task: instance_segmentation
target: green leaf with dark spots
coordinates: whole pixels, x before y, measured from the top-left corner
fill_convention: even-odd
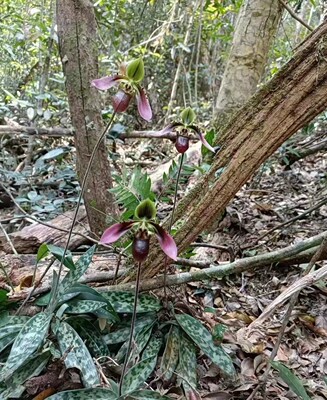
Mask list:
[[[23,385],[25,381],[35,376],[39,375],[47,364],[50,357],[50,351],[46,351],[30,359],[23,365],[12,374],[8,380],[7,385],[7,390],[3,393],[1,398],[21,398],[21,396],[26,389]]]
[[[112,391],[108,389],[98,388],[94,388],[92,389],[84,389],[67,391],[58,393],[51,396],[46,399],[49,400],[88,400],[92,399],[101,400],[117,400],[116,394]]]
[[[106,298],[110,303],[115,310],[119,313],[133,313],[134,299],[134,292],[128,292],[110,291],[108,292],[101,292],[102,296]],[[153,296],[146,294],[142,294],[138,296],[137,313],[141,313],[161,310],[162,306],[161,302]]]
[[[152,357],[157,357],[160,349],[162,345],[163,339],[162,341],[162,336],[160,332],[156,332],[150,339],[144,350],[142,354],[142,359],[144,359]]]
[[[20,330],[22,329],[23,325],[24,324],[13,324],[15,325],[10,325],[2,326],[0,329],[0,352],[1,352],[8,346],[13,343]]]
[[[17,331],[9,334],[0,339],[0,353],[4,350],[10,345],[14,342],[15,339],[18,334],[19,331]]]
[[[220,345],[215,345],[212,336],[208,330],[196,319],[188,315],[184,314],[180,314],[175,316],[177,321],[183,330],[204,353],[217,365],[224,374],[230,378],[234,378],[236,376],[236,372],[232,361],[230,357],[223,349]]]
[[[104,341],[109,345],[112,344],[116,344],[121,343],[127,341],[129,337],[130,331],[131,320],[127,320],[129,321],[117,324],[114,331],[107,334],[103,336]],[[157,317],[155,313],[148,313],[150,314],[145,314],[137,317],[134,330],[136,335],[138,333],[146,326],[152,325],[156,321]]]
[[[150,325],[147,325],[143,327],[140,331],[136,333],[135,331],[134,336],[134,344],[133,349],[130,355],[130,361],[134,362],[138,359],[140,354],[143,350],[147,344],[151,336],[153,325],[154,324]],[[123,345],[118,352],[116,356],[116,361],[121,362],[124,360],[128,346],[128,339]]]
[[[133,392],[143,385],[144,383],[153,371],[156,365],[157,357],[151,357],[143,360],[138,363],[131,368],[127,373],[124,378],[122,389],[122,393],[125,394]]]
[[[278,371],[281,378],[297,396],[304,400],[310,400],[310,398],[307,393],[302,382],[291,370],[281,363],[276,361],[272,361],[271,364],[274,369]]]
[[[0,375],[0,380],[6,379],[8,377],[23,364],[41,345],[44,339],[47,334],[52,315],[44,312],[35,315],[26,322],[18,334],[14,342],[6,363],[3,368]]]
[[[0,327],[9,325],[24,324],[31,318],[27,316],[20,316],[10,315],[5,312],[3,312],[0,316]]]
[[[55,329],[62,357],[63,357],[67,369],[72,368],[76,368],[81,371],[81,376],[84,386],[87,388],[100,384],[99,376],[91,356],[84,342],[74,329],[66,322],[61,322],[57,324]]]
[[[106,306],[106,302],[102,302],[89,300],[74,300],[68,303],[68,307],[65,311],[65,313],[74,314],[80,314],[91,313],[94,311]]]
[[[64,253],[64,249],[60,247],[54,245],[48,244],[44,244],[47,246],[48,250],[59,262],[63,262],[63,266],[64,265],[70,270],[71,270],[75,269],[75,265],[73,261],[71,252],[69,251],[66,252],[64,260],[63,257]],[[42,258],[46,256],[44,246],[41,250],[39,249],[42,254]],[[42,244],[41,247],[43,246]]]
[[[161,362],[160,371],[162,375],[163,380],[168,381],[172,378],[173,374],[175,371],[178,364],[179,357],[180,339],[180,329],[174,325],[172,325],[168,334],[166,345],[162,358]]]
[[[196,371],[197,365],[196,352],[196,348],[193,343],[186,338],[182,333],[180,336],[179,361],[177,368],[178,379],[178,383],[182,385],[185,393],[187,397],[196,389],[197,383],[197,378]]]
[[[96,245],[94,245],[83,254],[78,260],[75,265],[75,269],[71,269],[66,275],[60,284],[59,291],[60,295],[64,293],[72,286],[77,283],[77,281],[81,278],[88,268],[92,260],[96,247]]]
[[[79,317],[71,317],[67,321],[79,335],[89,350],[92,356],[97,358],[109,355],[109,351],[107,346],[103,339],[101,333],[97,327],[90,321],[85,318]]]

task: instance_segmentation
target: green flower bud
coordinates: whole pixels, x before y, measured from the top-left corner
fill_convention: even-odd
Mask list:
[[[131,80],[135,82],[139,82],[143,80],[144,76],[144,64],[142,58],[139,58],[128,63],[126,70],[127,77]]]
[[[189,107],[182,111],[181,116],[182,121],[184,125],[191,125],[195,119],[196,117],[195,113],[192,108]]]

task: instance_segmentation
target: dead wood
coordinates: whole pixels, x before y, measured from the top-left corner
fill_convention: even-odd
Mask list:
[[[57,217],[49,222],[56,228],[52,228],[39,223],[34,224],[24,228],[20,231],[9,235],[12,243],[17,252],[21,254],[27,254],[36,253],[39,247],[42,243],[46,243],[64,247],[67,240],[67,230],[71,225],[74,211],[69,211]],[[74,231],[79,233],[82,235],[88,235],[89,233],[85,209],[83,206],[78,213],[77,222]],[[73,233],[69,247],[72,250],[77,248],[81,245],[90,242],[84,237]],[[0,236],[0,250],[8,254],[13,253],[12,247],[5,237],[6,236]]]

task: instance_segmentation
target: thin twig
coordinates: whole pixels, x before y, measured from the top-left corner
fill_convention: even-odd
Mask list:
[[[4,235],[12,250],[15,255],[18,255],[18,253],[13,244],[9,236],[4,228],[0,222],[0,227],[4,234]]]
[[[289,14],[301,24],[305,27],[310,31],[312,32],[314,29],[310,26],[297,15],[291,7],[282,0],[279,0],[280,4],[289,12]]]

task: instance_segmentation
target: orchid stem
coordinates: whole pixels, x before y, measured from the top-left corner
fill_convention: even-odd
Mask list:
[[[136,316],[137,306],[139,287],[140,282],[141,266],[142,262],[139,262],[138,265],[137,269],[137,273],[135,289],[135,293],[133,311],[132,317],[130,334],[129,339],[128,346],[123,366],[119,386],[119,396],[123,395],[122,394],[122,388],[126,371],[131,351],[132,347],[134,332],[135,328]]]
[[[177,195],[180,177],[184,159],[184,154],[186,153],[182,153],[180,160],[179,168],[178,171],[176,179],[175,189],[174,194],[173,207],[168,228],[168,232],[170,235],[174,220],[174,216],[176,205]],[[165,259],[164,268],[164,296],[167,303],[167,290],[166,286],[167,270],[168,258],[166,255]]]
[[[66,256],[73,231],[74,226],[76,222],[78,213],[81,203],[82,197],[84,193],[87,179],[97,151],[101,143],[112,124],[116,115],[115,109],[109,121],[101,134],[94,147],[82,181],[81,188],[71,226],[68,233],[68,236],[64,250],[59,267],[58,274],[58,279],[56,280],[55,287],[53,292],[53,296],[49,305],[50,310],[54,309],[56,305],[56,300],[60,277],[63,267],[63,262]]]

